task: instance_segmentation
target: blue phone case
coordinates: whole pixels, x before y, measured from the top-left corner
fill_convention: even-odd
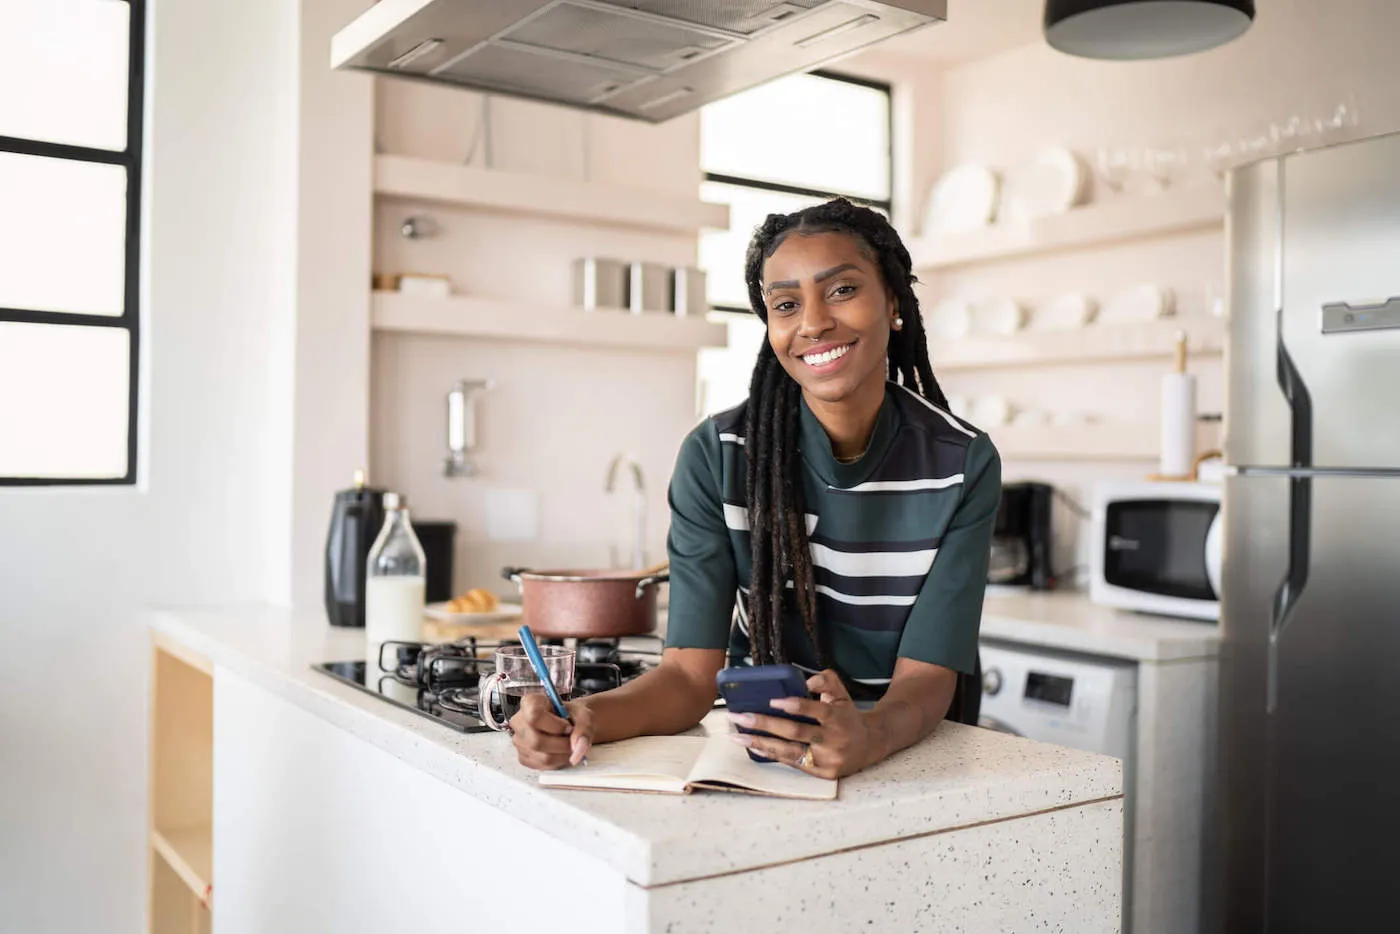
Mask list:
[[[769,706],[770,701],[782,697],[810,698],[810,694],[806,687],[806,677],[801,670],[790,664],[732,667],[721,670],[716,677],[717,687],[729,710],[736,713],[752,713],[778,717],[812,725],[817,722],[811,718],[779,711]],[[763,736],[772,736],[769,732],[737,726],[739,732]],[[774,760],[757,754],[751,748],[748,753],[753,761],[766,763]]]

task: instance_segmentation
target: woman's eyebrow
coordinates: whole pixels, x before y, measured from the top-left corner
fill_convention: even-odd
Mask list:
[[[813,277],[813,283],[820,283],[846,270],[858,269],[859,267],[851,263],[845,263],[820,272]],[[784,288],[796,288],[799,283],[795,278],[791,280],[780,280],[768,284],[765,291],[770,292]]]

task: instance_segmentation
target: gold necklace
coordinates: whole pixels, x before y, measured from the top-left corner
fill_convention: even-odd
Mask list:
[[[863,458],[870,448],[870,444],[873,439],[873,431],[871,439],[867,441],[867,444],[863,450],[854,456],[848,458],[844,458],[834,455],[836,461],[841,464],[846,465],[852,464]]]

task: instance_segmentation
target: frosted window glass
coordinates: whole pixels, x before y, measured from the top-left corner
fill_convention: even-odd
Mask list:
[[[730,208],[730,229],[702,232],[699,246],[699,262],[706,275],[708,297],[711,305],[750,308],[744,277],[744,262],[748,244],[755,230],[766,218],[769,213],[790,213],[812,204],[820,203],[821,199],[713,182],[702,182],[701,198],[706,201],[728,204]]]
[[[759,348],[767,338],[766,326],[757,316],[728,313],[712,313],[709,320],[728,324],[728,346],[723,348],[704,348],[699,352],[698,373],[701,386],[702,415],[711,415],[735,406],[747,398],[753,368]]]
[[[87,327],[0,322],[0,477],[73,479],[120,478],[127,473],[129,333],[125,328]]]
[[[890,199],[889,95],[882,90],[801,73],[786,77],[705,106],[701,112],[701,167],[706,172],[781,183],[822,191],[838,192],[881,202]]]
[[[0,307],[47,311],[117,316],[123,313],[125,270],[126,171],[121,167],[0,152],[0,298]]]
[[[0,0],[0,105],[0,135],[122,151],[126,146],[129,4],[115,0]]]

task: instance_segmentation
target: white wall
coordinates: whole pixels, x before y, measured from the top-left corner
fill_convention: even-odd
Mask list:
[[[903,230],[918,231],[927,190],[941,171],[968,161],[1005,169],[1047,143],[1067,146],[1091,159],[1099,146],[1156,146],[1230,139],[1294,115],[1319,115],[1341,100],[1356,106],[1361,124],[1334,137],[1372,135],[1400,128],[1400,62],[1393,45],[1400,32],[1400,5],[1390,0],[1261,0],[1255,24],[1241,40],[1205,53],[1171,60],[1125,63],[1098,62],[1066,56],[1038,43],[950,69],[938,77],[877,51],[843,62],[841,68],[889,80],[918,97],[917,114],[938,126],[938,134],[916,124],[921,143],[913,148],[911,208],[896,215]],[[1080,290],[1101,298],[1140,281],[1153,281],[1173,288],[1182,315],[1207,314],[1211,301],[1224,293],[1223,235],[1215,230],[999,262],[928,275],[922,293],[925,303],[944,295],[1010,295],[1029,306],[1065,290]],[[1157,422],[1160,378],[1168,362],[1125,365],[1065,366],[946,373],[940,379],[949,394],[972,396],[996,393],[1033,408],[1099,412],[1105,420]],[[1065,463],[1032,462],[1011,457],[1006,462],[1005,479],[1044,478],[1087,500],[1095,481],[1111,478],[1138,479],[1156,468],[1153,462]],[[1221,362],[1218,357],[1190,364],[1199,379],[1199,410],[1217,413],[1224,407]],[[1085,559],[1075,546],[1072,516],[1060,513],[1065,537],[1059,554],[1062,568]],[[929,349],[937,372],[939,348],[935,340]],[[1095,181],[1094,198],[1112,197]]]
[[[615,453],[629,453],[642,464],[647,484],[648,556],[661,560],[668,520],[665,492],[680,440],[695,422],[695,351],[645,352],[439,337],[379,334],[373,339],[371,479],[409,495],[414,518],[458,522],[455,586],[513,590],[498,575],[502,565],[606,566],[612,542],[626,555],[630,540],[631,486],[611,497],[603,493],[605,470]],[[693,198],[698,190],[698,116],[691,115],[657,126],[495,96],[488,97],[489,150],[483,124],[483,96],[473,92],[380,78],[376,91],[375,142],[380,151],[519,172],[624,185]],[[696,236],[380,199],[374,211],[374,270],[385,274],[410,271],[448,274],[457,293],[502,299],[554,308],[571,304],[571,261],[587,254],[693,266],[697,248]],[[459,378],[491,378],[496,387],[479,397],[478,478],[448,480],[440,474],[445,450],[445,394]],[[492,541],[487,524],[488,502],[496,491],[527,491],[537,504],[538,532],[530,541]],[[402,220],[414,213],[428,213],[439,223],[439,235],[411,242],[398,233]]]
[[[143,316],[142,462],[138,489],[0,489],[0,638],[9,648],[0,658],[0,926],[14,932],[145,930],[148,637],[141,608],[154,603],[231,603],[289,599],[295,495],[320,479],[308,456],[326,414],[337,427],[327,450],[366,447],[363,428],[356,425],[317,350],[334,313],[360,342],[362,398],[367,361],[363,286],[368,274],[367,204],[359,221],[339,185],[350,184],[354,160],[325,163],[317,188],[299,193],[299,170],[314,175],[317,150],[313,131],[299,129],[299,115],[310,104],[309,126],[352,122],[359,106],[364,166],[368,167],[369,79],[337,75],[340,93],[316,77],[326,58],[324,27],[358,12],[359,0],[319,0],[303,33],[297,5],[274,0],[235,4],[150,3]],[[354,250],[333,260],[355,280],[354,298],[298,292],[298,263],[310,265],[317,232],[305,223],[299,246],[297,210],[338,199],[345,200],[339,220],[360,224],[359,273]],[[343,114],[345,86],[359,80],[362,101]],[[303,42],[307,48],[307,99],[297,99]],[[328,391],[318,398],[303,387],[317,373]],[[301,508],[325,516],[329,498]],[[293,459],[307,463],[293,487]],[[333,278],[322,256],[321,281]],[[298,301],[314,312],[298,319]]]

